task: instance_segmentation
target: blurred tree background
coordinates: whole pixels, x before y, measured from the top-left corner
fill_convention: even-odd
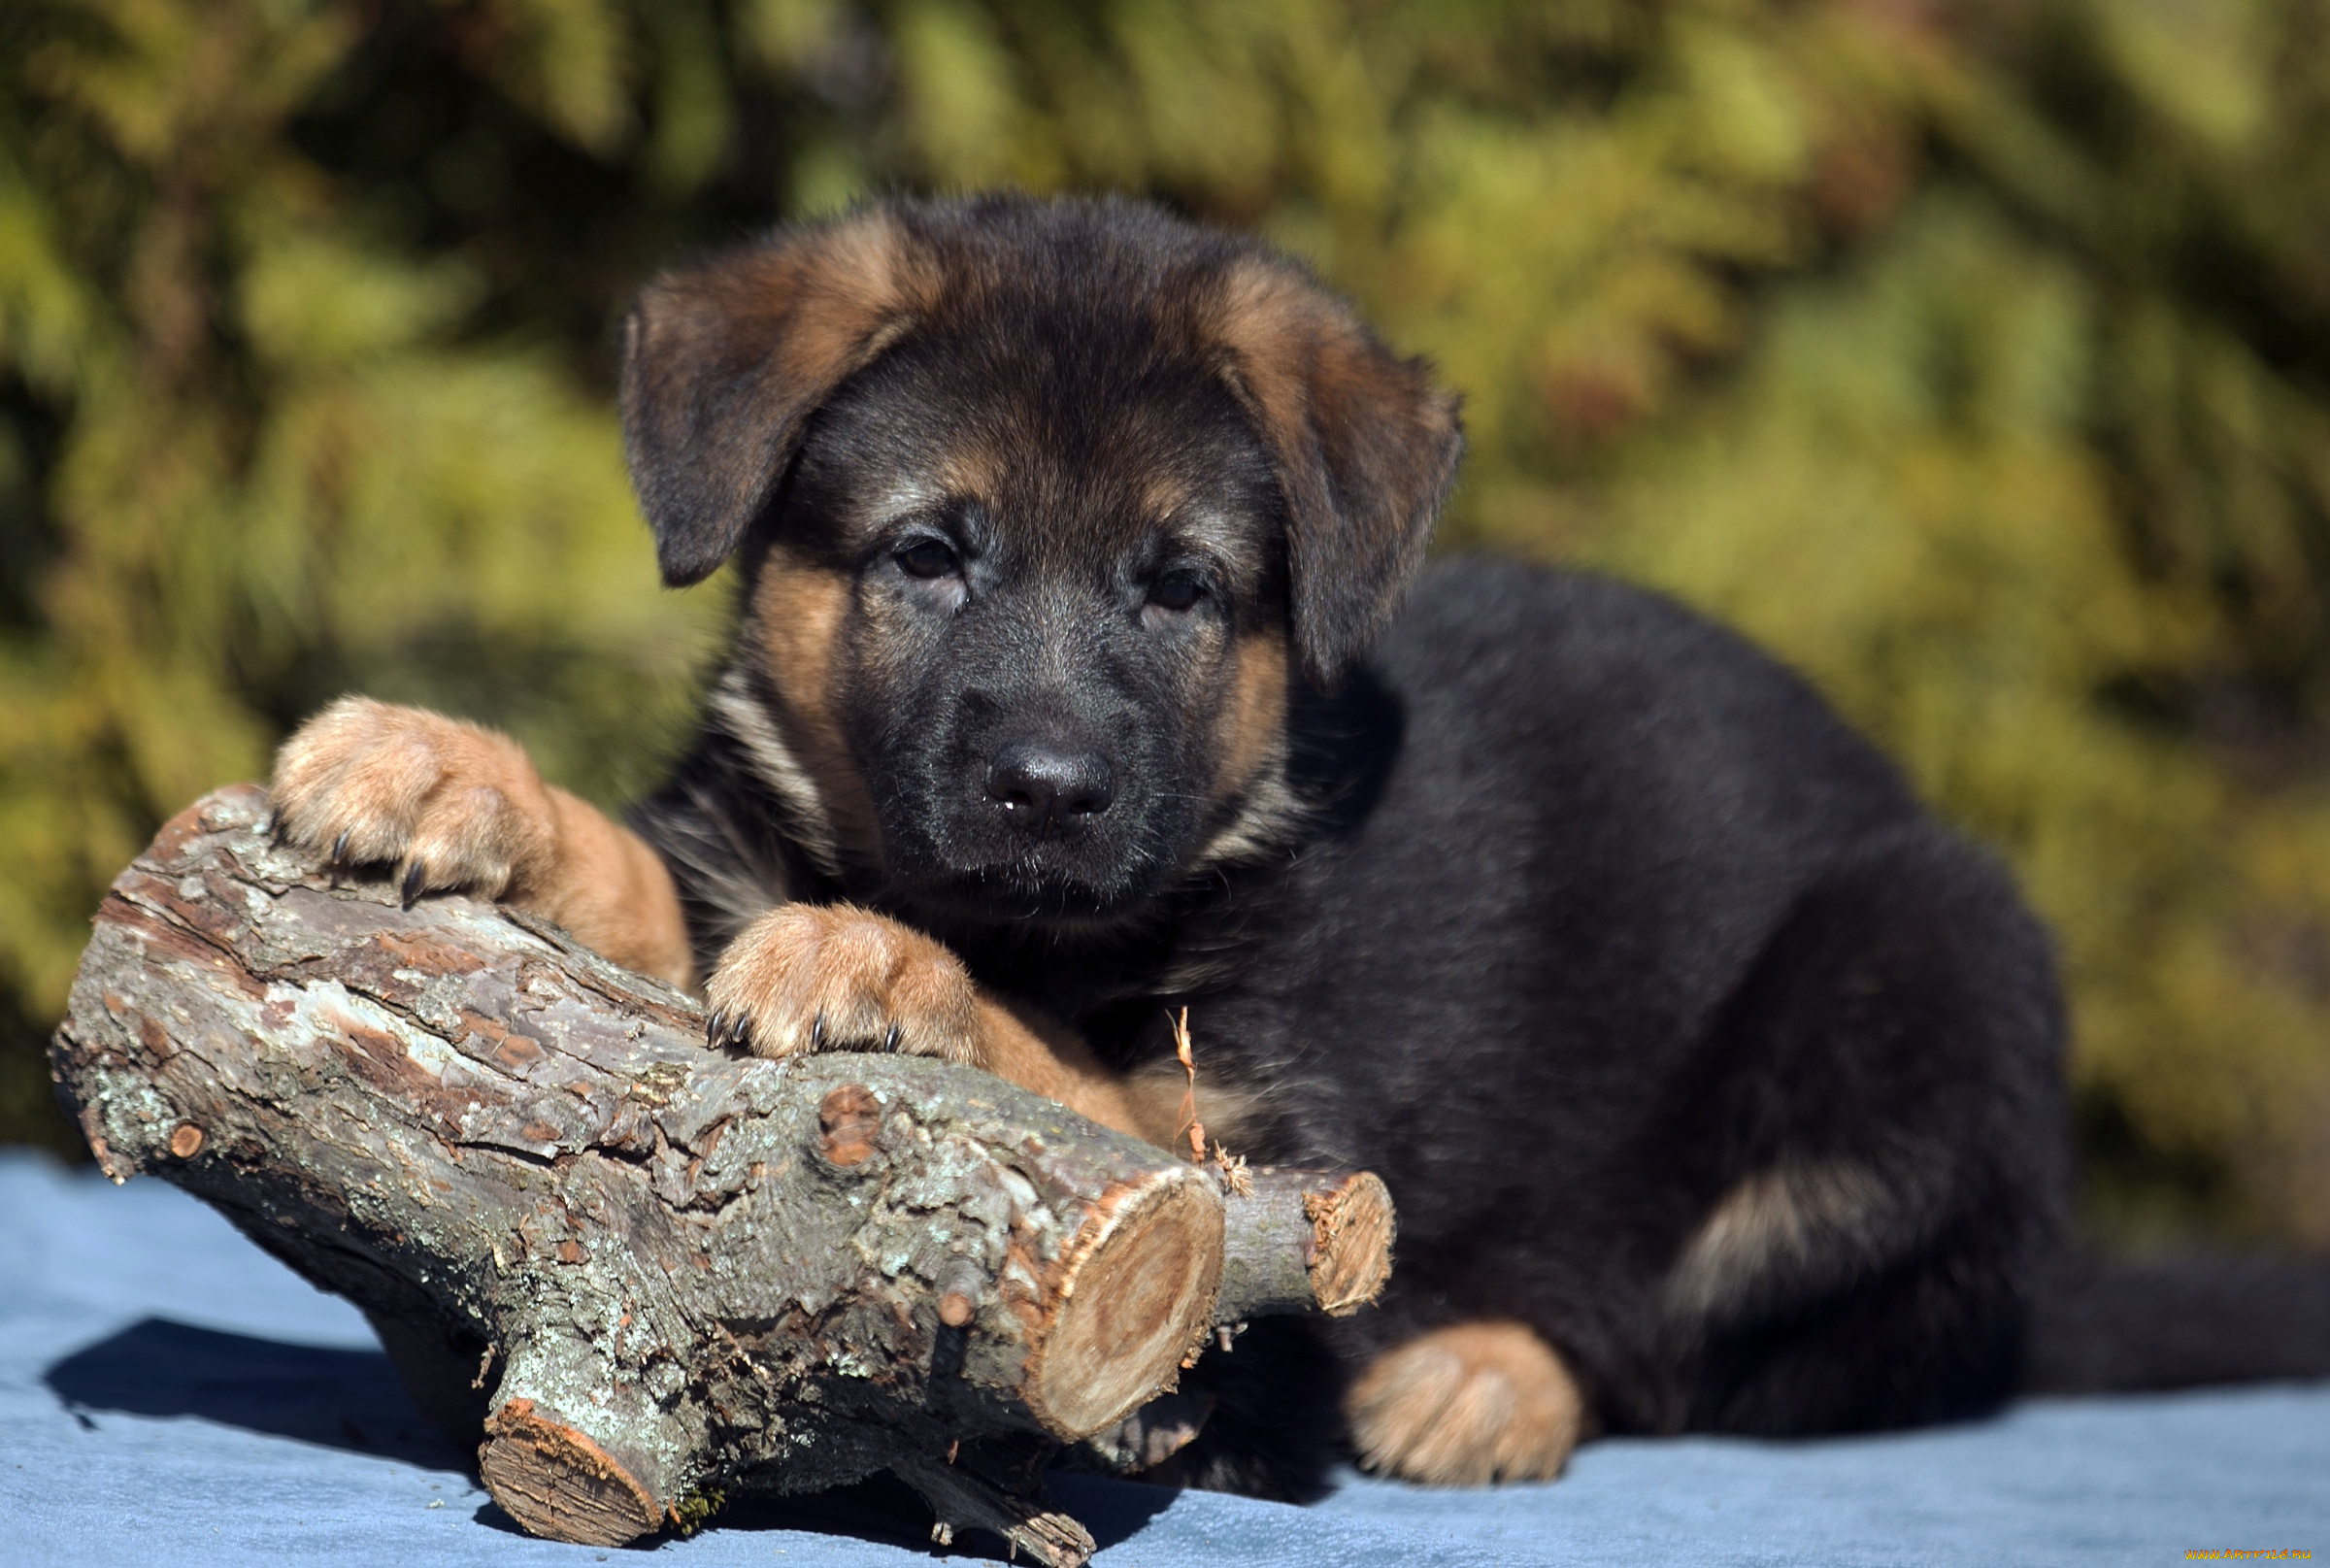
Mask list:
[[[1443,541],[1592,563],[1661,586],[1738,623],[1809,675],[1960,824],[2002,848],[2059,934],[2072,989],[2088,1221],[2122,1242],[2199,1234],[2330,1244],[2330,0],[11,0],[0,26],[0,1136],[69,1146],[41,1061],[98,892],[166,815],[221,781],[259,776],[285,727],[344,688],[438,705],[512,728],[559,780],[610,804],[649,784],[686,730],[695,684],[727,615],[722,588],[663,594],[618,462],[609,334],[632,286],[677,255],[882,188],[1131,189],[1276,237],[1466,391],[1474,451]]]

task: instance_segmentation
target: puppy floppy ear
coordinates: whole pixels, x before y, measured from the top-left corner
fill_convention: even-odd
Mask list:
[[[768,504],[815,411],[846,378],[871,361],[934,302],[936,270],[893,214],[876,209],[820,228],[789,231],[660,278],[643,290],[625,321],[620,396],[627,460],[667,584],[683,585],[705,578],[735,550],[754,517]]]
[[[1435,517],[1451,484],[1462,448],[1456,396],[1434,385],[1422,361],[1394,356],[1345,307],[1290,263],[1249,255],[1230,264],[1219,286],[1213,335],[1229,355],[1229,378],[1276,461],[1285,500],[1293,640],[1308,677],[1320,687],[1331,685],[1396,610],[1420,566]]]

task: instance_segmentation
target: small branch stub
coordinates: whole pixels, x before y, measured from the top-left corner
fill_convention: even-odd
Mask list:
[[[202,1128],[190,1121],[180,1124],[171,1134],[168,1144],[169,1152],[179,1160],[190,1160],[198,1154],[206,1139]]]
[[[830,1090],[819,1103],[820,1151],[828,1163],[846,1169],[860,1165],[874,1154],[882,1121],[882,1106],[875,1094],[863,1084],[849,1084]]]
[[[954,1329],[964,1328],[975,1319],[986,1283],[981,1270],[967,1259],[958,1259],[942,1272],[939,1283],[941,1292],[939,1318],[944,1326]]]
[[[1060,1568],[1083,1564],[1097,1548],[1088,1530],[1073,1518],[1032,1502],[1024,1488],[1001,1486],[974,1473],[968,1465],[950,1464],[918,1454],[891,1467],[896,1475],[922,1495],[936,1517],[930,1536],[934,1544],[950,1548],[961,1531],[971,1528],[989,1530],[1003,1538],[1014,1560],[1023,1551],[1037,1562]]]
[[[654,1497],[593,1441],[574,1428],[539,1416],[530,1400],[519,1398],[507,1401],[486,1422],[487,1439],[480,1451],[480,1474],[496,1502],[529,1532],[586,1545],[619,1547],[658,1529],[663,1519]]]
[[[1215,1316],[1215,1324],[1230,1324],[1268,1315],[1317,1313],[1335,1317],[1349,1316],[1378,1297],[1389,1277],[1396,1227],[1388,1191],[1373,1173],[1335,1173],[1253,1167],[1245,1173],[1247,1192],[1225,1197],[1227,1215],[1223,1282]]]

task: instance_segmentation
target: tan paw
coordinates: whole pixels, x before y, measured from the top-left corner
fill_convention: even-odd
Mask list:
[[[1581,1433],[1584,1405],[1574,1382],[1554,1351],[1534,1331],[1514,1321],[1484,1321],[1453,1325],[1419,1336],[1377,1357],[1346,1397],[1346,1416],[1366,1469],[1433,1485],[1481,1485],[1496,1481],[1550,1479],[1559,1474]]]
[[[758,917],[726,949],[705,990],[713,1009],[706,1033],[714,1046],[743,1045],[763,1057],[830,1050],[898,1051],[983,1066],[976,990],[963,963],[943,945],[898,922],[854,907],[785,904]]]
[[[423,891],[466,891],[496,899],[548,867],[556,855],[557,827],[549,793],[522,749],[505,736],[426,711],[350,696],[334,703],[297,731],[279,751],[270,792],[279,836],[341,865],[391,865],[408,907]]]

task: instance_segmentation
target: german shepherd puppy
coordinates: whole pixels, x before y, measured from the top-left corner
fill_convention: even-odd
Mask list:
[[[1473,561],[1418,572],[1461,447],[1455,401],[1281,255],[1136,204],[1007,198],[881,204],[682,267],[644,290],[623,335],[627,455],[668,584],[738,562],[743,622],[694,752],[624,828],[543,781],[512,741],[433,714],[344,699],[285,745],[273,786],[283,832],[344,862],[390,865],[408,896],[458,887],[538,910],[613,958],[706,994],[714,1045],[764,1053],[897,1049],[981,1065],[1131,1134],[1168,1142],[1182,1089],[1167,1016],[1188,1007],[1205,1126],[1253,1160],[1373,1168],[1400,1204],[1401,1257],[1381,1308],[1345,1322],[1264,1322],[1190,1375],[1211,1415],[1164,1473],[1196,1484],[1302,1497],[1338,1453],[1426,1483],[1551,1477],[1592,1431],[1819,1433],[1936,1419],[1993,1405],[2014,1385],[2033,1272],[2061,1223],[2067,1169],[2059,1005],[2047,940],[1996,864],[1925,816],[1894,771],[1775,662],[1670,603],[1607,581]]]

